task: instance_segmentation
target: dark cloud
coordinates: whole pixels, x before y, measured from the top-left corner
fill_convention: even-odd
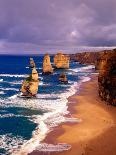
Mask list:
[[[115,46],[116,44],[116,0],[95,0],[97,1],[91,0],[55,0],[0,0],[0,51],[15,50],[13,51],[24,50],[34,49],[37,50],[41,46],[70,46]]]

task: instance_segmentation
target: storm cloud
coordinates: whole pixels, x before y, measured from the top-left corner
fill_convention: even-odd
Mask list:
[[[116,46],[116,0],[74,0],[0,0],[0,52],[17,52],[27,50],[25,51],[39,50],[43,47],[68,46],[66,47],[81,46]]]

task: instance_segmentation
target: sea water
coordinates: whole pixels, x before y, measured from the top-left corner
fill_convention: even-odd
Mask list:
[[[70,149],[72,147],[68,144],[59,144],[55,145],[51,144],[44,144],[41,142],[49,132],[53,130],[55,126],[59,125],[60,123],[67,122],[78,122],[82,121],[71,117],[70,112],[66,109],[68,109],[68,104],[73,104],[68,102],[68,97],[73,95],[80,90],[79,89],[82,82],[90,81],[90,76],[94,71],[94,66],[90,65],[82,65],[77,62],[70,62],[70,69],[65,70],[59,69],[60,70],[55,70],[53,74],[42,76],[42,67],[43,55],[38,56],[33,56],[39,75],[40,84],[39,85],[39,90],[36,98],[28,99],[18,97],[22,82],[31,72],[31,70],[29,67],[29,60],[30,56],[0,56],[0,155],[8,155],[12,154],[16,155],[21,154],[23,151],[25,154],[30,153],[34,150],[45,151],[61,151]],[[58,78],[60,73],[66,73],[68,80],[68,84],[63,84],[59,83]],[[50,58],[53,64],[53,57]]]

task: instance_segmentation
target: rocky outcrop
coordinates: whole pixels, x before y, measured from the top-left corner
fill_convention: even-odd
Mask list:
[[[68,82],[66,75],[67,74],[62,73],[59,77],[59,81],[65,84],[69,83]]]
[[[44,57],[43,64],[43,74],[48,74],[53,73],[53,69],[50,61],[50,57],[47,53]]]
[[[96,62],[99,57],[99,52],[81,52],[83,53],[79,53],[70,55],[71,60],[76,61],[77,61],[82,64],[90,64],[95,65]]]
[[[21,91],[23,96],[28,97],[32,97],[36,95],[38,91],[39,80],[38,79],[38,73],[36,69],[37,68],[33,68],[32,70],[32,74],[25,80],[23,81],[22,86],[20,91]]]
[[[68,69],[69,67],[69,63],[70,59],[69,56],[61,54],[63,53],[61,52],[59,52],[59,53],[55,55],[54,59],[54,63],[55,67],[59,69],[60,68],[64,69]]]
[[[32,68],[36,67],[35,63],[33,59],[34,58],[30,58],[30,67]]]
[[[99,89],[98,91],[101,98],[102,99],[108,103],[112,105],[116,105],[116,49],[112,50],[106,50],[98,52],[87,52],[79,53],[71,55],[70,56],[71,60],[73,61],[77,61],[82,64],[90,64],[95,65],[96,71],[97,69],[99,73],[98,77],[98,81]]]
[[[115,105],[116,107],[116,50],[113,50],[109,52],[105,51],[104,53],[102,52],[98,61],[99,69],[98,83],[99,87],[99,95],[103,100],[112,105]]]

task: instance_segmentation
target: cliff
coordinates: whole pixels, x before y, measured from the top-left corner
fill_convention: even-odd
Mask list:
[[[82,52],[84,53],[79,53],[70,55],[71,60],[76,61],[77,61],[82,64],[91,64],[95,65],[96,62],[99,57],[99,52]]]
[[[101,98],[102,99],[112,105],[115,105],[116,107],[116,50],[111,50],[113,51],[101,53],[99,60],[98,59],[99,69],[98,83],[99,89],[99,95]]]
[[[50,57],[47,53],[44,57],[43,62],[43,74],[46,74],[53,73],[53,69],[50,61]]]
[[[61,52],[60,52],[54,56],[54,64],[56,68],[60,68],[67,69],[69,68],[69,63],[70,59],[69,56],[61,54],[63,53]]]
[[[98,93],[99,91],[99,97],[100,95],[101,99],[112,105],[116,105],[116,49],[112,50],[106,50],[98,52],[89,52],[79,53],[71,55],[70,56],[71,60],[76,61],[77,61],[82,64],[91,64],[95,65],[96,71],[97,69],[99,73],[98,78],[98,82],[99,88]]]

